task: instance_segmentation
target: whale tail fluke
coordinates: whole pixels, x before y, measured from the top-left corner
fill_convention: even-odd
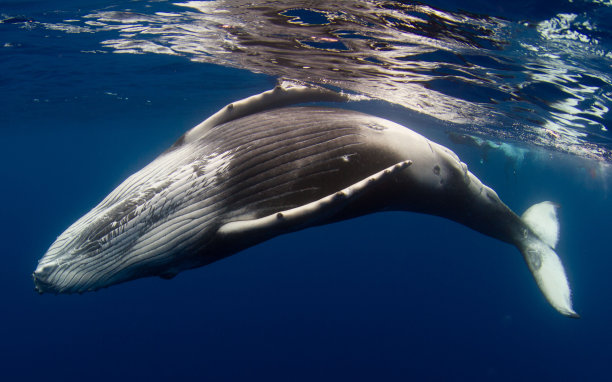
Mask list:
[[[531,232],[526,232],[519,247],[528,266],[539,287],[551,305],[563,315],[574,318],[579,318],[578,314],[572,309],[571,292],[564,268],[559,257],[554,250],[558,240],[559,225],[556,211],[559,206],[550,202],[544,202],[531,206],[520,218]]]

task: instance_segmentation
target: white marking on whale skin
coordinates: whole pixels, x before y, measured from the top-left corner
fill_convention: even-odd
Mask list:
[[[232,158],[232,154],[228,152],[224,152],[220,154],[214,153],[209,156],[206,164],[204,168],[204,173],[212,177],[212,180],[216,180],[220,176],[226,174],[231,163]]]

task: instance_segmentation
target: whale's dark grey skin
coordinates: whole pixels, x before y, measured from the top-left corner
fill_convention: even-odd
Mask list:
[[[563,315],[578,317],[571,305],[570,291],[563,267],[554,250],[559,232],[554,204],[546,202],[533,206],[521,218],[512,212],[493,191],[473,175],[454,153],[407,128],[387,120],[358,112],[335,108],[289,106],[308,101],[348,101],[351,96],[312,86],[285,84],[272,90],[229,105],[188,132],[150,164],[127,179],[91,211],[62,233],[40,261],[33,275],[38,292],[69,293],[91,291],[141,277],[154,276],[169,278],[184,270],[205,265],[281,234],[385,210],[403,210],[431,214],[451,219],[483,233],[516,246],[521,252],[546,298]]]

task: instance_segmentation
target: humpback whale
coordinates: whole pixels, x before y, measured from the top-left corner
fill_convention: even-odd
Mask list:
[[[359,97],[321,87],[285,81],[271,90],[230,104],[187,132],[151,163],[128,178],[96,206],[62,233],[39,261],[33,276],[36,290],[41,293],[81,293],[148,276],[171,278],[181,271],[209,264],[279,235],[381,211],[398,210],[432,214],[452,220],[517,247],[546,299],[558,311],[565,316],[579,317],[572,308],[571,293],[563,266],[554,249],[558,240],[557,206],[549,201],[535,204],[520,217],[503,203],[493,190],[482,183],[452,151],[403,126],[382,118],[347,109],[297,105],[309,102],[347,102]]]

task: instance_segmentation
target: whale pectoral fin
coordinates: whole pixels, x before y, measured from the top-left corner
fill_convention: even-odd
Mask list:
[[[263,241],[279,234],[294,231],[321,223],[339,211],[352,201],[360,197],[371,186],[395,174],[399,171],[411,165],[413,161],[407,160],[395,164],[335,193],[298,207],[282,211],[257,219],[231,221],[221,226],[217,232],[221,236],[227,238],[235,238],[243,242],[251,243]]]
[[[340,102],[357,101],[368,99],[367,97],[334,91],[323,87],[294,81],[283,80],[273,89],[229,104],[187,132],[184,136],[183,142],[191,142],[199,138],[212,128],[227,122],[252,114],[261,112],[275,108],[284,107],[295,104],[311,102]]]

